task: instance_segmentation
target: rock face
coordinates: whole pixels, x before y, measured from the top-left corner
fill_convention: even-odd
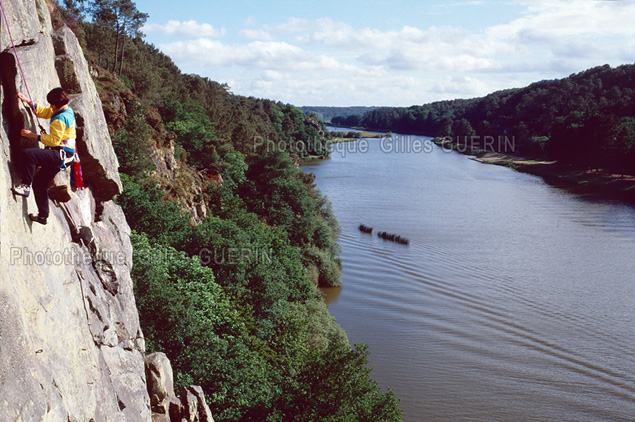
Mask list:
[[[45,0],[2,0],[26,82],[21,75],[4,20],[0,23],[0,100],[2,107],[0,120],[0,323],[0,421],[95,421],[151,421],[153,417],[144,364],[145,345],[139,322],[130,273],[132,258],[129,227],[121,210],[111,199],[121,191],[117,160],[112,147],[100,101],[77,40],[71,31],[65,27],[54,34]],[[18,135],[23,127],[36,131],[35,117],[15,97],[16,91],[29,92],[35,102],[45,102],[46,94],[55,86],[63,86],[71,95],[71,106],[76,112],[78,128],[78,149],[82,164],[86,189],[67,193],[66,202],[53,202],[47,226],[31,223],[27,216],[38,211],[33,196],[26,198],[11,195],[10,187],[20,183],[20,158],[22,148],[37,146]],[[68,186],[67,172],[59,174],[54,183],[62,187]],[[207,420],[198,413],[195,420]],[[48,129],[48,121],[40,121]]]
[[[146,375],[153,413],[153,422],[189,421],[187,422],[214,422],[211,412],[205,401],[203,392],[200,387],[192,386],[183,390],[179,399],[175,396],[173,384],[173,375],[169,360],[162,352],[146,356]]]

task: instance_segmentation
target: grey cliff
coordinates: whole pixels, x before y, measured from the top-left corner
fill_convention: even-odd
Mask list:
[[[144,338],[140,327],[130,274],[132,255],[129,226],[121,209],[111,200],[122,190],[117,161],[110,139],[100,100],[90,75],[90,70],[75,36],[67,27],[53,31],[45,0],[2,0],[24,76],[20,72],[4,19],[0,25],[0,101],[2,108],[0,119],[0,389],[0,421],[74,421],[78,422],[176,420],[212,420],[201,390],[193,387],[183,392],[183,404],[174,395],[168,360],[161,359],[160,369],[147,386]],[[53,201],[47,226],[31,223],[27,216],[38,211],[32,195],[27,198],[11,195],[10,188],[20,182],[20,153],[23,148],[37,146],[18,135],[23,127],[37,131],[34,115],[15,99],[16,91],[27,93],[27,86],[34,101],[45,101],[47,92],[59,85],[68,91],[77,117],[78,149],[82,164],[86,190],[70,191],[68,172],[60,172],[49,191]],[[159,406],[159,397],[162,403],[173,402],[173,419],[161,410],[170,411],[170,406]],[[186,412],[189,401],[195,401],[200,413]],[[148,391],[162,391],[152,402]]]

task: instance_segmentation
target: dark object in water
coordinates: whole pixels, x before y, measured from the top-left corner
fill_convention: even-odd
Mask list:
[[[377,236],[382,238],[382,239],[386,240],[405,245],[409,245],[409,240],[406,238],[399,235],[392,234],[385,232],[379,232],[378,231]]]
[[[360,224],[358,229],[364,233],[372,234],[372,232],[373,228],[371,227],[365,226],[364,224]]]

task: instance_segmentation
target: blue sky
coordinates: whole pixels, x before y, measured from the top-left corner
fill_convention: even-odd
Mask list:
[[[401,0],[331,1],[279,1],[233,0],[229,2],[137,0],[137,9],[150,15],[143,29],[147,40],[169,55],[184,72],[198,74],[228,85],[235,94],[273,99],[298,105],[377,105],[406,106],[439,100],[480,96],[496,90],[523,86],[538,80],[559,78],[598,65],[609,64],[613,66],[635,62],[635,1],[445,1]]]

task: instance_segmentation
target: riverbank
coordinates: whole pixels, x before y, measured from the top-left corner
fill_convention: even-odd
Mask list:
[[[392,136],[392,133],[386,133],[363,131],[331,131],[333,138],[329,141],[332,143],[351,142],[356,141],[363,138],[375,138],[380,139],[384,137],[388,137]]]
[[[477,148],[465,149],[452,140],[436,138],[432,141],[441,147],[454,150],[467,155],[471,155],[470,159],[486,164],[498,165],[508,167],[518,171],[542,177],[546,182],[553,186],[581,194],[585,194],[606,196],[635,204],[635,175],[622,175],[592,170],[582,170],[560,165],[555,161],[540,161],[513,155],[495,152],[488,152]]]
[[[393,133],[385,133],[354,130],[356,131],[329,131],[333,137],[327,141],[331,144],[351,142],[357,141],[361,139],[380,139],[386,137],[391,137]],[[330,157],[322,155],[307,155],[309,156],[303,157],[300,164],[312,161],[325,159]]]

